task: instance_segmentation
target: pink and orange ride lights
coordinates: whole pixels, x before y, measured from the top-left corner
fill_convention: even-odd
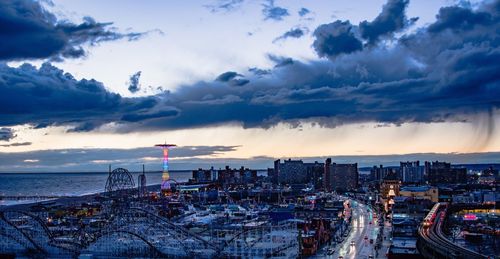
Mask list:
[[[474,214],[466,214],[463,216],[463,220],[470,221],[472,221],[477,220],[477,216]]]
[[[174,147],[177,145],[173,144],[168,144],[164,143],[166,144],[158,144],[154,146],[161,147],[163,150],[163,172],[162,177],[161,192],[163,195],[167,195],[171,194],[170,178],[169,171],[168,161],[169,149]]]

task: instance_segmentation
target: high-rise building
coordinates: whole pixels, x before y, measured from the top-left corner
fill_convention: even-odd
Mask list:
[[[358,186],[358,170],[357,163],[351,164],[343,164],[331,163],[331,159],[327,159],[325,163],[324,178],[325,176],[325,188],[329,190],[355,190]]]
[[[423,181],[424,173],[424,167],[420,166],[419,161],[414,161],[412,162],[408,161],[406,162],[400,162],[400,165],[401,179],[403,183],[420,183]]]
[[[316,189],[324,188],[323,187],[323,179],[324,163],[320,163],[316,161],[313,163],[304,163],[306,170],[307,181],[313,184]]]
[[[236,168],[232,169],[228,166],[226,166],[225,169],[221,169],[217,171],[212,170],[212,180],[215,173],[217,177],[217,181],[223,184],[236,184],[255,183],[257,180],[257,171],[246,168],[242,166],[241,168],[237,169]]]
[[[211,169],[207,170],[200,168],[197,170],[192,171],[192,178],[194,182],[198,183],[202,183],[213,182],[217,180],[217,172],[212,166]]]
[[[327,158],[325,161],[324,168],[323,183],[324,181],[323,187],[328,190],[331,190],[331,158]]]
[[[425,161],[425,173],[430,184],[446,184],[467,183],[467,172],[466,168],[453,168],[450,163],[436,161],[434,162],[429,162]]]
[[[302,160],[290,160],[292,159],[284,160],[282,164],[279,159],[274,162],[274,173],[277,174],[278,182],[284,184],[307,183],[307,171],[305,166]]]
[[[378,166],[380,167],[374,166],[370,171],[370,177],[372,181],[375,181],[380,182],[384,179],[389,175],[398,175],[395,168],[387,167],[383,167],[383,165]]]
[[[398,180],[402,178],[400,169],[399,168],[391,167],[385,167],[383,165],[377,166],[373,166],[370,170],[370,180],[374,181],[381,182],[388,177],[398,179]]]

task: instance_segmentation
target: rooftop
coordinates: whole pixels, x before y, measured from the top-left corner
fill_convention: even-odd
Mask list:
[[[419,192],[423,192],[427,191],[431,189],[431,186],[404,186],[406,187],[401,187],[400,191]]]
[[[394,238],[392,241],[392,246],[395,248],[416,249],[417,238]]]

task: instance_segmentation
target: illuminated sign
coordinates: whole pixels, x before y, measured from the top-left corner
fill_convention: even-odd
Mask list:
[[[473,220],[477,220],[477,216],[474,214],[465,214],[463,217],[464,220],[473,221]]]

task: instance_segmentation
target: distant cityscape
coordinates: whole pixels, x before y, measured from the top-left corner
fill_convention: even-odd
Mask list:
[[[500,200],[498,165],[455,166],[450,163],[437,161],[402,161],[399,167],[378,165],[360,172],[357,163],[340,164],[329,158],[322,162],[306,162],[289,159],[274,161],[274,166],[265,172],[244,167],[237,168],[203,169],[192,170],[190,180],[180,183],[168,175],[168,156],[165,152],[161,185],[147,185],[148,174],[145,170],[137,178],[137,183],[129,171],[123,168],[110,170],[102,193],[73,197],[38,197],[38,202],[0,207],[3,233],[12,233],[1,237],[2,255],[27,256],[42,254],[46,256],[91,258],[110,257],[195,257],[204,258],[227,257],[261,257],[284,258],[308,257],[389,258],[445,258],[452,250],[455,258],[469,255],[473,258],[494,257],[499,253],[500,231],[499,211],[495,208]],[[24,199],[3,196],[2,199]]]

